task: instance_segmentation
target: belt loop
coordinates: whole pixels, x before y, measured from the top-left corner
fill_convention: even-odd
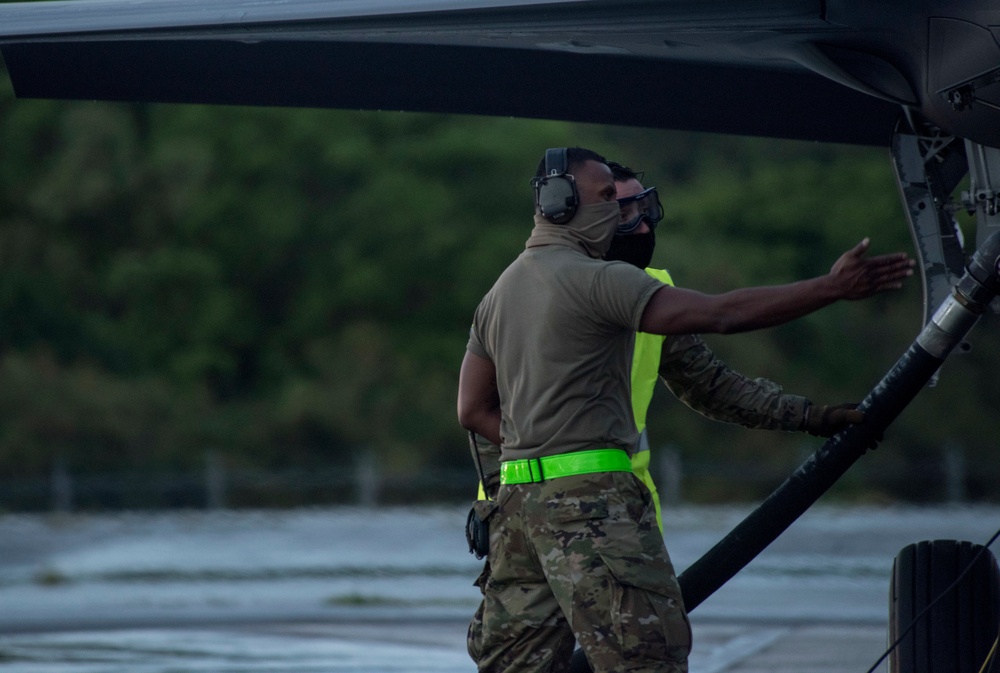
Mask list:
[[[529,462],[531,478],[532,482],[539,482],[544,481],[544,476],[542,470],[542,465],[540,459],[530,459]]]

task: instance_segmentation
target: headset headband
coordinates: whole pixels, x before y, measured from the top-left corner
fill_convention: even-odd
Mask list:
[[[567,170],[567,152],[566,148],[548,148],[545,154],[545,172],[546,176],[555,176],[565,174]]]

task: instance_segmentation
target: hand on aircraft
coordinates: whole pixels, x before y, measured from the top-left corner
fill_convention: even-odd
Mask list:
[[[812,405],[807,409],[802,430],[812,435],[822,437],[831,437],[850,425],[864,422],[865,418],[864,412],[857,409],[857,403],[846,403],[838,405]]]
[[[870,238],[866,237],[856,246],[843,254],[831,268],[830,275],[835,279],[843,294],[844,299],[852,300],[863,299],[884,291],[902,288],[902,280],[913,274],[914,261],[905,253],[896,253],[870,257],[865,256],[871,245]]]

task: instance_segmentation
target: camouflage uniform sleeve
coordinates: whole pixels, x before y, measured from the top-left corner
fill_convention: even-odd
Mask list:
[[[784,393],[778,384],[763,378],[751,379],[735,371],[718,359],[701,338],[692,334],[665,338],[658,374],[671,391],[683,402],[706,417],[755,429],[797,431],[802,429],[810,401],[803,397]]]

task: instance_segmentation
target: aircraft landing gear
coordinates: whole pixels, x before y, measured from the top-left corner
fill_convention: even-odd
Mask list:
[[[1000,149],[976,144],[953,137],[910,111],[898,122],[890,145],[897,182],[913,239],[923,287],[923,325],[927,324],[934,310],[944,302],[965,270],[966,253],[964,236],[954,216],[962,208],[976,215],[976,248],[980,247],[993,232],[1000,231]],[[969,189],[962,193],[960,205],[951,195],[968,174],[970,180]],[[995,301],[991,308],[997,313],[998,305]]]
[[[966,156],[960,141],[914,115],[907,115],[898,122],[890,145],[896,177],[913,240],[923,288],[923,326],[929,321],[931,312],[944,302],[954,284],[964,271],[964,239],[953,214],[959,209],[951,195],[968,171]]]

